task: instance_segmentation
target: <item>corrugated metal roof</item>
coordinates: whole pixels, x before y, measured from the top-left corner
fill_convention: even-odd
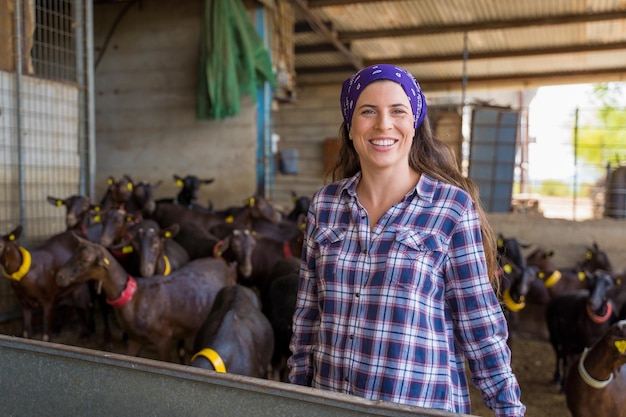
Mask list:
[[[410,0],[398,1],[294,0],[296,12],[295,49],[296,84],[316,84],[341,81],[361,67],[379,62],[397,63],[411,71],[424,87],[432,91],[461,89],[465,74],[468,89],[533,87],[552,84],[615,81],[626,81],[626,0]],[[467,61],[463,61],[467,46]]]

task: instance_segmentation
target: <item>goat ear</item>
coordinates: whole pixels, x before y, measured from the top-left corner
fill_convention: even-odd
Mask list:
[[[6,239],[10,241],[14,241],[18,239],[21,236],[23,229],[22,225],[20,224],[11,232],[7,235],[6,234]]]
[[[47,197],[47,202],[51,204],[52,205],[59,207],[63,205],[64,205],[64,200],[62,199],[50,196]]]
[[[201,180],[201,183],[206,184],[210,184],[214,182],[214,178],[210,178],[212,179],[207,179]]]
[[[163,229],[160,231],[160,235],[165,238],[172,238],[177,235],[181,227],[177,224],[179,223],[175,223],[173,224],[167,228]]]

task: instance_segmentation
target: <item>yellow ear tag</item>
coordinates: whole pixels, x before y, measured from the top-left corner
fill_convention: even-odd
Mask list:
[[[225,220],[226,223],[232,223],[234,222],[234,218],[231,214],[230,216],[228,216]]]
[[[510,274],[513,270],[513,269],[510,264],[505,264],[503,268],[503,269],[505,272]]]
[[[579,281],[584,281],[586,278],[586,274],[584,272],[580,271],[579,273],[578,271],[578,277]]]
[[[124,246],[122,249],[122,253],[125,254],[132,253],[133,251],[133,247],[131,246]]]
[[[587,260],[588,260],[592,259],[592,255],[591,251],[587,251],[585,256]]]
[[[61,200],[57,200],[56,202],[56,206],[59,207],[63,205],[63,201]]]
[[[133,189],[133,185],[132,183],[128,183],[126,187],[128,189],[126,190],[132,191]]]
[[[623,355],[626,350],[626,340],[617,340],[619,341],[615,341],[614,344],[618,351]]]
[[[96,212],[99,212],[100,210],[100,206],[94,206],[93,210]]]
[[[249,206],[253,206],[255,203],[255,198],[253,197],[252,196],[249,200]]]
[[[95,217],[93,218],[96,223],[100,223],[101,221],[101,216],[99,215],[95,215],[97,216],[93,216]]]
[[[544,279],[545,277],[545,273],[541,272],[538,274],[538,276],[540,279]]]
[[[503,247],[503,241],[502,239],[498,239],[497,244],[498,247],[501,248]]]
[[[15,236],[14,234],[10,234],[8,237],[9,242],[10,241],[14,241],[15,240]]]
[[[105,257],[103,260],[106,265],[109,265],[110,264],[110,260],[109,262],[108,258]]]
[[[133,220],[131,216],[127,216],[126,218],[126,222],[132,222],[132,220]]]
[[[179,187],[183,187],[183,181],[181,180],[176,180],[176,185]]]
[[[107,181],[108,186],[109,185],[112,185],[113,183],[113,181],[110,177]]]
[[[167,238],[170,238],[172,236],[171,232],[167,231],[164,236]]]

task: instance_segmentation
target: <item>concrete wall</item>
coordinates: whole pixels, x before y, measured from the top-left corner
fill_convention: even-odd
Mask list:
[[[550,219],[534,214],[500,213],[492,213],[487,215],[495,233],[501,233],[506,237],[514,237],[525,243],[529,243],[531,247],[523,250],[526,255],[538,247],[554,251],[554,262],[559,267],[572,267],[583,260],[587,248],[595,242],[604,250],[612,263],[615,271],[626,271],[626,221],[622,220],[607,219],[578,221],[573,221],[562,219]]]
[[[340,86],[330,86],[326,85],[318,87],[305,87],[298,91],[298,100],[292,104],[281,104],[274,115],[275,132],[279,135],[278,150],[295,149],[298,153],[298,175],[284,175],[277,171],[275,179],[273,199],[277,204],[289,206],[290,202],[290,194],[292,190],[301,195],[309,196],[324,184],[324,164],[323,153],[325,140],[331,138],[337,138],[342,119],[339,107],[339,96]]]
[[[250,97],[243,97],[239,116],[219,121],[196,121],[196,96],[199,37],[204,2],[200,0],[142,0],[128,10],[113,33],[95,72],[96,103],[96,197],[100,198],[104,193],[106,179],[110,176],[118,178],[127,173],[136,181],[163,182],[157,191],[157,197],[173,197],[178,191],[172,176],[192,174],[204,178],[216,178],[213,184],[204,187],[198,203],[204,204],[210,198],[218,209],[238,203],[256,191],[256,106]],[[107,36],[126,3],[94,4],[94,36],[96,62],[101,53]]]

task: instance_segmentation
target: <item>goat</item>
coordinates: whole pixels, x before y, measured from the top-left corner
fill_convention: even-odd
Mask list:
[[[13,231],[1,237],[0,242],[0,262],[5,276],[11,280],[11,285],[20,303],[23,317],[23,338],[31,338],[33,334],[32,320],[34,310],[40,306],[43,310],[43,329],[42,340],[49,341],[54,317],[54,308],[63,301],[79,308],[84,314],[85,329],[82,336],[87,337],[93,330],[95,325],[89,288],[86,284],[78,284],[65,288],[60,287],[55,281],[55,274],[71,256],[76,245],[71,231],[66,231],[52,236],[42,244],[30,250],[16,244],[22,233],[22,226],[18,225]]]
[[[195,338],[194,343],[194,354],[189,365],[196,367],[235,374],[260,378],[266,378],[274,347],[274,338],[271,324],[261,310],[259,301],[252,289],[238,285],[223,287],[217,295],[211,311]]]
[[[206,258],[193,261],[167,276],[160,275],[138,280],[128,274],[109,252],[106,248],[99,244],[77,237],[78,246],[71,258],[56,274],[56,280],[59,285],[64,286],[93,279],[101,282],[108,301],[114,307],[117,319],[122,329],[128,336],[127,355],[137,356],[143,346],[150,343],[156,346],[159,359],[165,361],[171,361],[171,342],[194,336],[208,315],[218,292],[222,287],[237,283],[234,268],[222,260],[213,258]],[[184,363],[184,352],[179,352],[180,363]]]
[[[617,313],[613,304],[608,297],[609,289],[614,285],[611,276],[604,272],[597,271],[594,275],[587,278],[592,284],[592,289],[563,295],[552,300],[546,310],[546,320],[550,336],[550,342],[555,353],[556,359],[554,377],[554,383],[558,384],[562,390],[569,359],[581,353],[585,347],[589,347],[616,321]]]
[[[622,320],[615,323],[605,332],[603,336],[590,347],[584,350],[579,360],[570,366],[565,385],[566,404],[573,417],[626,417],[626,367],[626,320]]]

